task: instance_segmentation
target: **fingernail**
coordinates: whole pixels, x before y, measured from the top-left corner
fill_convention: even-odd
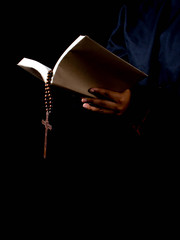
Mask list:
[[[95,91],[95,89],[94,88],[90,88],[89,91],[90,93],[94,93]]]
[[[89,106],[89,104],[88,103],[84,103],[83,106],[84,108],[88,108]]]
[[[82,102],[84,103],[88,101],[87,100],[86,98],[82,98],[81,101]]]

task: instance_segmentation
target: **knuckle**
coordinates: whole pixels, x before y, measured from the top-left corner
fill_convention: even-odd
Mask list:
[[[100,99],[96,99],[96,101],[95,99],[93,103],[98,106],[102,107],[106,106],[105,105],[104,101]]]
[[[111,98],[111,95],[109,90],[105,89],[103,89],[99,88],[98,90],[98,94],[105,98]]]
[[[103,97],[110,98],[111,97],[108,91],[104,91],[103,95],[105,96]]]
[[[93,102],[94,99],[92,98],[87,98],[87,102],[91,102],[89,103]]]

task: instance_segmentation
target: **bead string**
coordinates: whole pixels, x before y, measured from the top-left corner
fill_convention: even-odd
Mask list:
[[[50,84],[53,73],[53,72],[51,69],[48,73],[47,78],[47,80],[45,84],[45,99],[44,97],[45,102],[45,106],[46,112],[51,113],[52,109],[52,98],[50,88]]]

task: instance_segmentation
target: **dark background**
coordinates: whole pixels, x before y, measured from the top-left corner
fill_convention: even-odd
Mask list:
[[[16,31],[12,36],[12,40],[11,44],[15,57],[13,64],[14,73],[11,79],[13,85],[12,89],[13,93],[15,88],[15,95],[13,94],[13,103],[12,110],[16,116],[16,123],[15,132],[13,142],[15,143],[13,156],[17,156],[20,164],[25,163],[29,166],[33,166],[37,164],[43,164],[50,160],[63,162],[73,157],[74,159],[81,156],[83,159],[83,154],[87,155],[88,151],[94,151],[94,146],[87,141],[90,137],[93,142],[97,131],[101,124],[102,118],[92,114],[83,109],[79,96],[74,95],[56,87],[52,87],[53,103],[53,110],[50,118],[50,122],[53,126],[53,130],[48,132],[48,147],[47,158],[44,162],[43,156],[44,128],[40,121],[45,118],[44,99],[44,84],[40,81],[16,65],[23,57],[34,59],[52,68],[55,64],[59,57],[70,44],[80,35],[87,35],[104,46],[106,46],[109,37],[116,25],[119,11],[122,1],[110,5],[105,3],[97,4],[95,2],[85,3],[63,3],[63,4],[51,1],[49,4],[43,3],[38,5],[32,2],[28,3],[19,4],[16,11],[15,18],[10,27]]]

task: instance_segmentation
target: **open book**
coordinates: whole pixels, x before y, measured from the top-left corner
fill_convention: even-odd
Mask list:
[[[148,76],[146,74],[125,61],[109,51],[98,43],[87,36],[80,35],[64,52],[60,57],[53,69],[53,76],[50,83],[63,88],[68,89],[81,94],[94,97],[95,96],[88,92],[88,90],[93,87],[99,87],[121,92],[128,88],[131,88],[134,84]],[[50,68],[36,61],[27,58],[23,58],[18,64],[18,65],[38,78],[46,82],[47,74]]]

